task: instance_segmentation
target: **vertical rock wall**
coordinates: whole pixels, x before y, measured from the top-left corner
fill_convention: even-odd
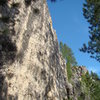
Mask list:
[[[67,75],[65,62],[59,52],[58,42],[57,39],[56,32],[53,30],[52,25],[51,17],[50,17],[47,5],[45,0],[10,0],[6,3],[0,5],[0,53],[1,57],[0,62],[0,100],[63,100],[67,99]]]

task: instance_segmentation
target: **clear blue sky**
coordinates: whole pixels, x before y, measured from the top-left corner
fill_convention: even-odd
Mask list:
[[[49,8],[53,23],[53,26],[56,31],[58,39],[58,41],[62,41],[62,42],[67,44],[72,50],[78,63],[78,65],[83,65],[87,67],[89,71],[92,70],[93,72],[97,72],[100,76],[100,63],[96,61],[96,60],[89,57],[89,54],[83,53],[79,51],[79,48],[81,48],[83,43],[87,43],[89,38],[88,37],[89,33],[88,32],[88,26],[89,26],[87,22],[86,21],[86,20],[83,15],[82,8],[84,0],[57,0],[59,1],[55,3],[51,3],[49,0],[48,3]]]

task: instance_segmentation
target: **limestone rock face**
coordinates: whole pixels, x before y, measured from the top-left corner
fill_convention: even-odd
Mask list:
[[[87,88],[84,82],[82,80],[83,76],[82,78],[83,74],[85,76],[88,71],[86,68],[87,67],[81,66],[76,66],[78,67],[75,66],[71,68],[73,69],[72,70],[73,74],[71,80],[72,85],[73,83],[72,88],[68,89],[70,90],[71,93],[72,91],[72,95],[68,95],[71,97],[69,98],[74,98],[71,100],[81,100],[79,99],[84,100],[91,100],[90,97],[89,90],[87,95],[86,90]]]
[[[45,0],[9,0],[7,3],[3,4],[0,3],[0,57],[1,55],[0,62],[0,100],[67,100],[67,83],[68,85],[67,79],[67,75],[65,62],[62,57],[59,51],[58,43],[56,33],[52,27],[52,23],[51,19],[46,2]]]

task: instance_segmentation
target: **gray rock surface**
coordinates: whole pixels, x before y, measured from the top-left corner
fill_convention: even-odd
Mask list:
[[[71,83],[68,82],[67,74],[66,65],[65,61],[62,56],[59,49],[56,33],[54,29],[53,30],[52,22],[48,9],[47,4],[45,0],[1,0],[0,3],[0,100],[78,100],[79,95],[85,95],[84,92],[85,86],[81,87],[81,75],[82,73],[86,73],[87,71],[85,67],[76,67],[72,68],[73,76],[71,80]],[[88,96],[87,97],[86,95],[84,100],[90,100]]]
[[[1,21],[0,28],[0,38],[2,39],[0,47],[1,51],[0,52],[1,57],[0,62],[0,100],[63,100],[67,99],[67,78],[66,65],[59,51],[58,43],[56,33],[52,26],[52,22],[51,19],[46,2],[45,0],[28,0],[30,1],[24,0],[9,0],[7,4],[1,5],[0,6],[0,14],[1,18],[0,23]],[[11,46],[10,48],[9,50],[9,46]],[[5,49],[6,46],[6,51]]]

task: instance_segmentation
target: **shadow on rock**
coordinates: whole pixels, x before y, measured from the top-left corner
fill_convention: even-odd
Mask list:
[[[7,96],[8,86],[6,82],[5,81],[5,77],[1,72],[0,75],[0,100],[7,100]]]
[[[0,35],[0,69],[2,65],[3,66],[5,64],[9,63],[10,64],[14,62],[16,55],[17,50],[16,45],[16,44],[12,42],[11,38],[9,36],[5,35],[1,34],[3,35]]]

